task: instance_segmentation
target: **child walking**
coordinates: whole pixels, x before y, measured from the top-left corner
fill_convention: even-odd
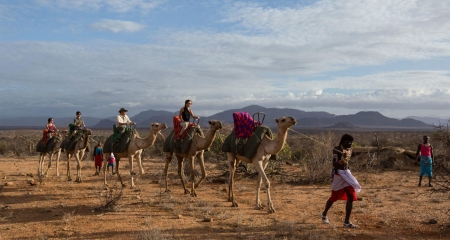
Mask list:
[[[115,168],[115,158],[113,153],[111,153],[110,158],[108,160],[107,170],[109,174],[109,167],[111,167],[112,174],[114,175],[115,173],[114,166]]]
[[[419,163],[420,161],[420,174],[418,186],[421,186],[422,178],[425,174],[426,175],[428,176],[429,180],[428,187],[432,187],[431,181],[432,177],[432,173],[433,157],[433,148],[431,144],[429,142],[430,137],[428,136],[423,136],[423,143],[418,145],[418,148],[416,154],[416,158]],[[419,156],[419,152],[420,154],[420,159]]]

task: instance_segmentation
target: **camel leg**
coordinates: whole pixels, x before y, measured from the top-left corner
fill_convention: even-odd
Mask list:
[[[239,160],[236,160],[235,156],[232,153],[228,152],[227,151],[227,156],[229,164],[229,178],[228,182],[229,184],[228,197],[228,201],[231,201],[232,203],[232,207],[238,207],[238,205],[235,200],[234,193],[234,174],[236,169],[237,163],[238,165]]]
[[[265,168],[268,164],[268,159],[264,155],[263,160],[254,160],[254,164],[259,173],[258,181],[256,201],[256,208],[258,209],[262,209],[257,205],[260,204],[260,197],[259,199],[260,187],[261,179],[264,180],[265,185],[267,193],[268,203],[268,213],[274,213],[275,211],[273,207],[273,204],[270,197],[270,182],[266,175],[264,170]]]
[[[83,161],[83,159],[85,152],[85,148],[83,151],[82,149],[79,153],[79,157],[80,161]]]
[[[130,168],[131,183],[131,188],[135,188],[134,182],[133,179],[133,175],[136,175],[136,173],[132,171],[132,168],[133,169],[131,165],[130,166],[131,169]],[[134,155],[130,155],[128,158],[130,163],[134,162],[133,161]]]
[[[168,169],[173,156],[173,153],[171,152],[166,152],[165,155],[166,161],[164,171],[165,181],[165,185],[166,189],[165,192],[171,192],[168,187]]]
[[[51,167],[52,158],[54,154],[55,153],[51,152],[50,151],[49,158],[48,166],[44,174],[44,177],[48,177],[48,173]]]
[[[178,162],[178,174],[181,180],[182,185],[184,189],[184,194],[188,194],[190,193],[186,186],[184,179],[184,158],[177,155],[176,155]]]
[[[202,181],[206,178],[207,174],[206,173],[204,159],[204,154],[203,156],[204,151],[201,151],[201,152],[197,154],[197,157],[201,171],[202,176],[201,177],[197,183],[195,184],[194,188],[198,188],[198,187]]]
[[[43,165],[45,154],[46,153],[40,153],[40,155],[38,165],[38,175],[40,179],[42,177]]]
[[[124,184],[120,175],[119,168],[120,158],[117,157],[116,160],[116,173],[122,185],[122,187],[126,187],[126,184]]]
[[[80,153],[81,154],[76,153],[78,154],[73,154],[75,155],[75,159],[77,162],[77,172],[76,181],[77,183],[81,183],[82,182],[81,171],[81,162],[80,155],[83,155]]]
[[[105,153],[103,161],[103,166],[104,182],[104,186],[107,186],[108,185],[106,179],[106,172],[107,168],[108,160],[110,157],[111,153]]]
[[[264,207],[261,203],[260,198],[260,192],[262,180],[262,177],[259,173],[258,176],[256,184],[257,191],[256,192],[256,205],[255,209],[260,210],[264,209]]]
[[[135,156],[135,158],[137,161],[139,169],[139,173],[137,177],[136,176],[136,181],[145,173],[142,163],[142,155],[140,150]]]
[[[197,197],[197,194],[195,192],[195,176],[194,167],[195,155],[193,156],[191,156],[188,158],[189,160],[190,174],[191,194],[189,194],[193,197]]]
[[[59,161],[61,153],[61,149],[59,149],[56,154],[56,176],[59,177]]]
[[[134,167],[133,164],[133,158],[134,156],[133,155],[129,157],[130,174],[131,175],[136,175],[136,172],[133,171]]]
[[[71,175],[70,172],[70,166],[71,154],[67,153],[67,179],[68,181],[72,181]]]

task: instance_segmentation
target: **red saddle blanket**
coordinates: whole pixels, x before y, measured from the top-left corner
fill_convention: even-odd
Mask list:
[[[234,131],[237,138],[249,138],[252,134],[256,125],[262,125],[257,121],[256,121],[252,118],[248,112],[235,112],[234,114],[233,112],[234,127]]]
[[[186,129],[183,133],[181,137],[179,137],[180,133],[182,129],[181,123],[181,119],[179,116],[175,116],[173,117],[174,131],[174,139],[178,139],[179,138],[184,139],[191,127],[196,126],[198,125],[194,123],[189,123],[188,127]]]

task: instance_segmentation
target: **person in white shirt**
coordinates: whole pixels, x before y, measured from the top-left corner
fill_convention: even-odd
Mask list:
[[[126,113],[128,110],[124,108],[122,108],[119,110],[119,114],[116,118],[116,129],[118,133],[118,135],[115,141],[117,143],[119,142],[125,130],[126,125],[129,124],[136,125],[136,123],[131,121],[127,115],[126,114]]]

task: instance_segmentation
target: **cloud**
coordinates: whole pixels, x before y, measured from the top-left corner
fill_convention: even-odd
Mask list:
[[[147,12],[147,11],[155,8],[166,0],[34,0],[39,5],[47,7],[52,7],[64,9],[87,10],[99,10],[105,8],[111,11],[120,13],[124,13],[135,10],[139,10],[143,12]]]
[[[99,31],[107,31],[115,33],[124,32],[137,32],[143,30],[145,27],[145,25],[130,21],[114,20],[108,19],[104,19],[100,21],[91,25],[92,28]]]
[[[56,102],[62,102],[66,108],[58,110],[58,114],[68,111],[73,114],[72,108],[84,109],[84,115],[105,116],[117,113],[117,107],[131,107],[135,113],[149,109],[175,111],[181,107],[185,99],[193,99],[196,114],[209,113],[256,104],[268,107],[285,107],[320,110],[338,110],[340,114],[362,110],[381,110],[395,112],[419,111],[427,115],[429,111],[444,113],[450,98],[450,72],[446,69],[424,67],[420,71],[408,64],[433,59],[448,67],[450,54],[450,5],[440,1],[337,1],[325,0],[306,5],[291,5],[284,7],[274,7],[253,3],[234,3],[218,10],[215,29],[205,29],[200,26],[152,32],[153,42],[146,44],[106,41],[82,41],[74,43],[31,41],[4,42],[0,47],[1,92],[8,92],[0,95],[0,112],[18,114],[17,108],[26,113],[38,103],[41,110],[54,108]],[[117,12],[128,12],[138,9],[142,1],[114,1],[94,0],[86,1],[40,0],[38,4],[45,6],[53,4],[59,8],[96,10],[105,8]],[[142,31],[145,26],[135,22],[105,19],[92,25],[97,31],[126,32]],[[405,63],[402,71],[389,67],[391,63]],[[160,2],[144,1],[149,4]]]

